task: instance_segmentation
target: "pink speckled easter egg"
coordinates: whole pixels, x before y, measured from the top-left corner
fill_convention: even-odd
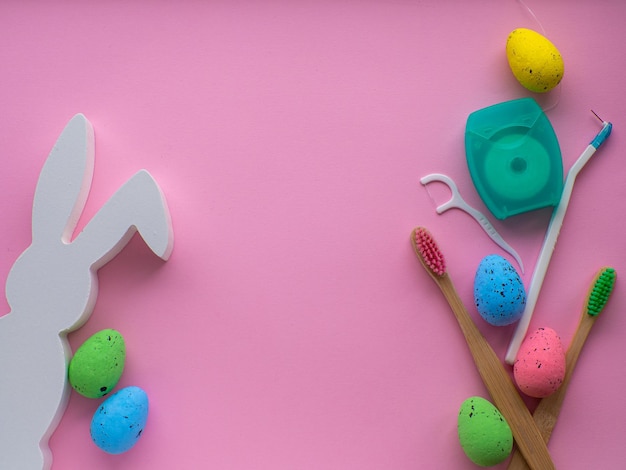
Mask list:
[[[552,328],[539,328],[528,336],[522,344],[514,364],[514,377],[518,387],[525,394],[532,397],[543,398],[555,392],[562,384],[565,374],[566,363],[565,358],[565,351],[560,338]]]

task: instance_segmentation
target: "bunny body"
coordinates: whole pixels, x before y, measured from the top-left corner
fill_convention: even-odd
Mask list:
[[[60,360],[68,355],[59,335],[39,336],[35,341],[33,336],[24,334],[24,323],[19,320],[16,315],[8,314],[0,320],[1,367],[3,380],[0,407],[2,419],[0,435],[0,469],[48,469],[51,461],[51,454],[47,446],[47,442],[62,416],[56,411],[64,408],[70,393],[64,382],[65,360]],[[15,358],[20,353],[20,359]]]
[[[67,367],[71,354],[66,337],[67,333],[82,326],[93,310],[97,294],[97,269],[114,257],[138,231],[153,252],[163,259],[169,258],[173,244],[171,223],[165,200],[158,186],[149,173],[143,170],[137,173],[114,194],[74,240],[70,239],[87,197],[93,169],[93,130],[85,117],[79,114],[68,123],[47,159],[38,181],[33,208],[33,242],[15,262],[8,276],[6,290],[11,312],[0,319],[0,470],[35,470],[51,468],[52,455],[48,447],[48,440],[60,420],[68,399]]]

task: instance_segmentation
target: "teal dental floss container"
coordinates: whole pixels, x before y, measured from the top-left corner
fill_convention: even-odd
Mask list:
[[[497,219],[505,219],[514,215],[545,207],[558,205],[563,188],[563,166],[559,143],[553,128],[544,112],[533,98],[522,98],[493,105],[474,112],[468,116],[465,133],[465,144],[467,165],[476,190],[489,210]]]

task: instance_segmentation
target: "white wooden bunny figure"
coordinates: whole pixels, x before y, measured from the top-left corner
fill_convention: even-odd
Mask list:
[[[71,355],[67,341],[67,333],[80,327],[92,313],[97,294],[97,270],[116,255],[137,231],[155,254],[165,260],[171,254],[173,239],[170,218],[165,200],[158,186],[147,171],[139,171],[112,196],[75,239],[70,240],[87,198],[93,173],[94,141],[92,126],[83,115],[79,114],[72,118],[63,131],[45,162],[36,187],[32,217],[32,243],[15,262],[7,278],[6,292],[11,311],[0,318],[0,470],[34,470],[49,469],[52,461],[48,440],[61,418],[68,400],[67,366]]]

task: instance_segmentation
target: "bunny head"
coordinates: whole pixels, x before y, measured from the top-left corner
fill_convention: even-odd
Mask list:
[[[120,188],[72,242],[70,240],[87,198],[93,174],[94,160],[94,135],[92,126],[82,114],[77,114],[67,125],[50,153],[40,174],[35,193],[32,216],[32,243],[16,261],[9,274],[6,287],[7,298],[12,312],[27,317],[34,316],[39,324],[44,317],[57,332],[70,331],[82,325],[93,309],[97,293],[96,270],[119,252],[137,230],[156,254],[164,259],[168,258],[172,248],[172,229],[165,200],[157,184],[146,171],[141,171]]]
[[[173,244],[171,222],[165,199],[154,179],[147,171],[141,170],[120,187],[72,241],[71,237],[86,201],[93,173],[94,139],[92,125],[79,113],[67,124],[48,157],[40,174],[35,193],[32,216],[32,243],[15,262],[7,278],[6,292],[11,312],[0,318],[0,371],[3,381],[0,393],[0,469],[47,469],[51,464],[51,455],[47,442],[61,417],[69,395],[67,383],[67,366],[70,356],[66,333],[81,326],[92,313],[97,294],[97,270],[116,255],[137,231],[155,254],[165,260],[169,258]]]

